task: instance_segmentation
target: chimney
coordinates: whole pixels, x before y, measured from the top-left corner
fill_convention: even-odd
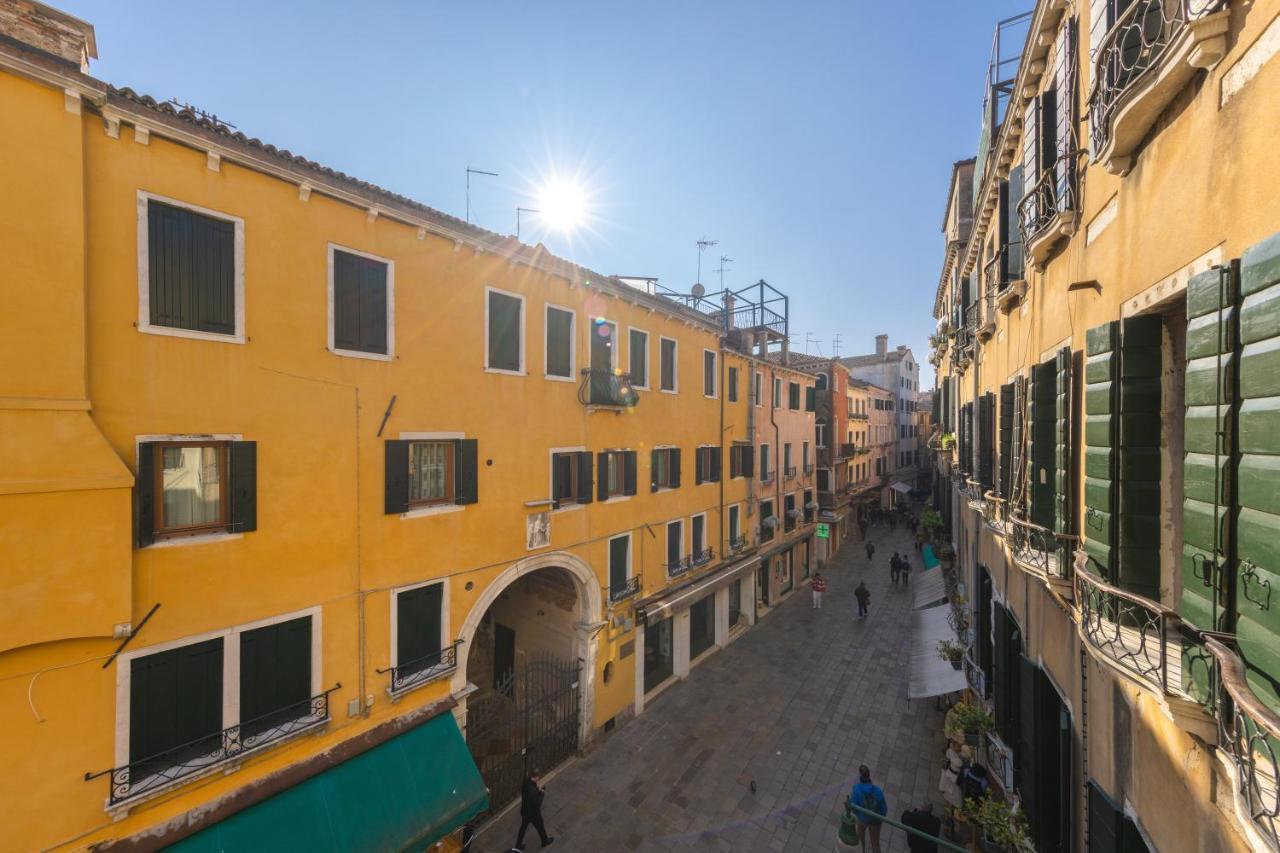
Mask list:
[[[876,335],[876,355],[883,360],[887,354],[888,338],[887,334]]]
[[[97,59],[94,27],[89,23],[35,0],[0,0],[0,34],[51,55],[73,66],[83,73],[88,73],[90,58]]]

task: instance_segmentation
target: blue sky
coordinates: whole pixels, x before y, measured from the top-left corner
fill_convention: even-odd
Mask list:
[[[733,258],[724,282],[737,288],[763,278],[791,296],[792,348],[830,355],[838,332],[843,356],[869,351],[882,331],[924,360],[942,248],[940,227],[950,166],[976,149],[985,64],[995,21],[1029,8],[1030,1],[865,3],[470,2],[444,3],[181,3],[134,0],[61,0],[55,4],[95,24],[100,55],[94,75],[164,99],[175,97],[216,113],[247,133],[462,217],[465,211],[465,166],[499,172],[501,177],[472,179],[472,220],[501,233],[514,233],[516,206],[536,207],[536,187],[552,174],[581,181],[590,191],[591,226],[569,235],[522,225],[522,236],[603,273],[656,276],[668,287],[686,291],[696,278],[698,238],[719,239],[704,255],[702,280],[715,290],[720,254]]]

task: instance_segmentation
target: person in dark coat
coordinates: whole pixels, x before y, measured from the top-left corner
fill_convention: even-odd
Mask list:
[[[902,824],[935,837],[940,837],[942,822],[933,812],[933,803],[926,803],[923,807],[909,810],[903,813],[901,820]],[[938,847],[937,842],[912,834],[908,834],[908,849],[913,853],[937,853]]]
[[[550,837],[546,834],[541,810],[545,792],[541,785],[541,772],[535,769],[523,783],[521,797],[521,823],[515,846],[518,850],[523,850],[525,833],[531,824],[537,832],[543,848],[553,843],[555,837]]]

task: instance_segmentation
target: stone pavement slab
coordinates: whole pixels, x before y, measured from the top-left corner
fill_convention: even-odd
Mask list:
[[[864,762],[885,791],[891,816],[931,799],[942,809],[936,786],[943,751],[942,714],[931,700],[907,702],[910,589],[890,584],[888,561],[894,550],[910,555],[914,575],[923,568],[907,530],[869,529],[877,554],[869,566],[862,541],[849,540],[825,571],[829,586],[822,610],[812,610],[807,589],[802,588],[721,650],[705,658],[684,681],[673,685],[647,704],[644,713],[612,734],[589,753],[550,775],[543,814],[556,851],[653,851],[677,849],[716,851],[805,851],[833,849],[843,801]],[[483,828],[473,847],[479,853],[500,853],[513,844],[519,821],[518,807]],[[872,593],[870,617],[858,619],[852,589],[863,579]],[[904,834],[885,826],[881,845],[884,852],[907,850]],[[539,849],[532,829],[525,850]]]

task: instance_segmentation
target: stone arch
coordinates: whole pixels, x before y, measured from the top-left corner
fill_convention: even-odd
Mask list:
[[[467,615],[456,636],[462,641],[457,650],[456,666],[450,685],[452,695],[461,697],[457,714],[459,723],[465,727],[467,674],[472,644],[484,616],[504,591],[519,579],[541,569],[560,568],[571,578],[578,594],[579,620],[575,630],[574,655],[582,661],[580,696],[580,726],[579,745],[585,745],[592,729],[596,652],[596,637],[604,623],[599,621],[603,608],[603,591],[595,573],[587,562],[569,552],[552,552],[527,557],[514,563],[487,585]]]

